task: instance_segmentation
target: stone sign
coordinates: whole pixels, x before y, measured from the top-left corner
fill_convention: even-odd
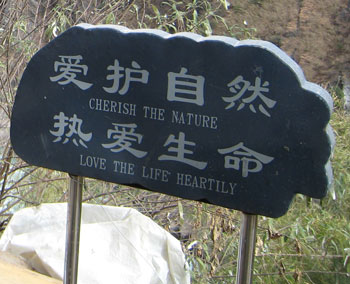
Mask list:
[[[215,36],[206,38],[190,33],[169,34],[158,30],[131,30],[118,26],[94,26],[83,24],[71,28],[42,48],[30,61],[24,73],[18,89],[11,120],[11,139],[15,152],[24,160],[34,165],[121,184],[132,185],[175,196],[206,202],[255,214],[278,217],[286,212],[294,195],[300,193],[316,198],[324,197],[332,178],[329,159],[334,142],[329,122],[332,106],[331,96],[321,87],[306,81],[299,66],[275,45],[262,41],[238,41],[232,38]]]

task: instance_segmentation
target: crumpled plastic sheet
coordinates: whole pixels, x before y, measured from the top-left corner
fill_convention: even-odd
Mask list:
[[[80,237],[78,284],[108,284],[113,283],[124,284],[185,284],[190,283],[190,278],[184,255],[179,241],[149,218],[141,214],[136,209],[86,204],[83,204]],[[27,208],[20,210],[14,214],[0,240],[0,250],[10,252],[25,258],[35,270],[58,279],[63,279],[64,269],[67,205],[66,203],[58,203],[54,204],[43,204],[37,207]]]

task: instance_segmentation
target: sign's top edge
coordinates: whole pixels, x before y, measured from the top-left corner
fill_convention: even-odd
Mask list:
[[[247,46],[264,49],[273,54],[288,66],[295,74],[302,88],[306,90],[317,94],[321,99],[325,101],[328,106],[330,111],[332,112],[333,106],[333,101],[329,93],[324,89],[318,85],[307,81],[301,68],[288,54],[272,43],[264,40],[244,40],[240,41],[232,37],[214,35],[206,37],[190,32],[182,32],[174,34],[170,34],[162,30],[150,29],[135,29],[135,30],[119,25],[93,25],[85,23],[81,23],[76,26],[85,29],[112,29],[124,33],[149,33],[166,39],[178,37],[184,37],[197,42],[208,41],[219,41],[234,47]]]

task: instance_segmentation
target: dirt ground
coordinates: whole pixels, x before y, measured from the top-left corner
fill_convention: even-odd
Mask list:
[[[225,16],[226,21],[230,24],[240,24],[245,21],[250,26],[256,28],[256,36],[261,39],[273,42],[292,57],[302,68],[308,80],[320,84],[334,83],[343,75],[350,72],[350,1],[346,0],[275,0],[253,1],[243,1],[231,0],[231,8]],[[239,3],[244,3],[237,13],[233,7]],[[262,4],[253,4],[258,2]]]
[[[350,0],[226,0],[228,7],[226,11],[222,8],[216,12],[225,19],[227,26],[249,31],[255,30],[251,33],[254,38],[270,41],[277,45],[295,60],[302,68],[307,80],[326,86],[328,84],[336,84],[345,75],[350,77]],[[140,9],[140,18],[144,10],[148,14],[152,14],[152,5],[156,6],[162,14],[166,14],[169,6],[165,5],[163,0],[134,0]],[[134,14],[126,13],[121,20],[130,28],[137,28],[137,22]],[[213,25],[213,35],[219,35],[228,34],[226,28],[222,25]],[[214,8],[221,4],[224,0],[208,0]]]
[[[323,85],[330,83],[334,84],[344,75],[350,77],[350,0],[204,0],[194,0],[197,6],[207,2],[213,7],[217,7],[223,3],[227,3],[227,11],[221,6],[219,13],[229,27],[236,27],[240,29],[255,30],[252,34],[256,38],[273,42],[293,58],[302,68],[308,80]],[[147,17],[151,15],[155,16],[154,7],[156,7],[163,16],[172,5],[184,6],[193,1],[153,0],[130,0],[126,6],[131,7],[138,7],[138,13],[133,9],[125,8],[122,0],[120,4],[120,12],[115,15],[119,22],[131,28],[138,28],[141,20],[147,22]],[[40,12],[37,7],[53,8],[58,2],[54,0],[34,0],[30,2],[34,10]],[[97,0],[81,0],[76,2],[76,8],[98,7]],[[221,25],[213,25],[213,34],[222,35],[227,33],[227,29]],[[96,24],[88,18],[80,18],[80,21]],[[0,0],[0,8],[5,4]],[[154,20],[151,28],[158,28],[154,26]],[[4,3],[11,3],[6,1]]]

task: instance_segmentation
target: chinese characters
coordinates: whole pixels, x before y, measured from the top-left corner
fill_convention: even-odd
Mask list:
[[[224,97],[222,98],[225,102],[230,103],[224,109],[231,109],[239,102],[237,109],[238,112],[245,107],[247,103],[250,109],[253,113],[257,113],[256,106],[252,103],[259,98],[263,102],[258,104],[258,109],[260,112],[268,117],[272,117],[265,107],[271,109],[276,105],[276,101],[273,100],[264,95],[263,93],[269,93],[269,82],[265,81],[262,85],[261,83],[261,78],[257,77],[255,79],[255,84],[253,85],[248,81],[243,79],[243,76],[240,75],[226,85],[229,87],[229,91],[234,94],[232,97]]]
[[[148,79],[149,73],[147,70],[141,70],[140,65],[136,61],[132,61],[131,65],[135,69],[121,67],[118,60],[116,58],[113,65],[109,65],[107,68],[108,71],[112,71],[113,74],[107,75],[107,79],[112,81],[112,87],[103,87],[104,90],[109,93],[114,93],[118,92],[120,95],[124,95],[128,92],[131,82],[137,82],[141,83],[146,84],[148,83]],[[125,77],[124,83],[121,89],[120,87],[120,79]],[[125,74],[122,73],[125,69]]]
[[[225,169],[233,169],[241,172],[244,178],[248,177],[250,173],[258,173],[262,171],[263,165],[267,165],[274,160],[274,158],[257,152],[246,147],[243,142],[241,142],[233,146],[226,148],[221,148],[217,149],[218,153],[224,155],[224,161],[223,165]],[[142,143],[144,134],[136,132],[137,127],[136,123],[124,124],[113,123],[114,128],[108,129],[106,135],[109,142],[101,144],[102,147],[109,150],[113,153],[119,153],[125,151],[139,159],[146,157],[149,153],[143,150],[137,149]],[[198,145],[195,141],[187,140],[185,132],[179,132],[177,138],[173,133],[168,136],[163,145],[167,150],[163,149],[158,157],[158,161],[170,161],[185,164],[200,170],[205,170],[210,161],[201,161],[193,158]],[[84,133],[82,130],[83,119],[78,118],[76,114],[71,117],[66,116],[62,111],[53,117],[55,121],[53,125],[54,130],[50,130],[51,134],[57,138],[53,140],[54,143],[61,142],[66,145],[70,140],[76,146],[81,146],[88,148],[86,144],[92,140],[92,133]]]
[[[221,90],[228,90],[233,96],[221,96],[220,105],[226,110],[234,110],[239,111],[246,109],[255,115],[260,113],[271,119],[272,110],[278,103],[269,97],[270,87],[270,82],[256,76],[253,82],[248,81],[242,75],[238,75]],[[169,69],[164,76],[167,80],[167,87],[163,93],[164,98],[171,103],[179,103],[193,105],[198,108],[205,106],[206,92],[206,78],[200,74],[189,72],[188,68],[180,66],[179,73]],[[152,74],[139,61],[133,60],[128,64],[122,66],[118,58],[103,68],[104,75],[100,88],[108,94],[126,96],[135,87],[148,84],[152,79]],[[144,149],[143,143],[149,133],[142,133],[142,129],[134,121],[130,123],[120,123],[114,122],[106,131],[105,141],[100,144],[101,147],[113,153],[118,154],[124,152],[138,159],[148,158],[152,149]],[[201,144],[206,141],[196,141],[182,130],[176,134],[169,130],[168,136],[164,140],[156,160],[162,162],[169,161],[184,164],[199,170],[205,170],[211,162],[200,159]],[[274,158],[257,152],[245,146],[242,141],[227,148],[218,146],[215,155],[220,154],[224,156],[222,165],[224,169],[237,171],[245,178],[252,174],[256,174],[262,171],[264,166],[272,162]],[[53,126],[49,131],[55,138],[52,142],[66,144],[71,142],[77,147],[81,146],[87,149],[93,138],[93,132],[87,130],[89,121],[84,121],[75,113],[71,116],[66,115],[63,111],[59,111],[53,118]],[[95,86],[87,76],[90,70],[82,55],[60,55],[58,60],[54,62],[53,70],[57,73],[49,78],[51,82],[61,85],[73,84],[83,91]],[[213,129],[215,132],[218,128],[218,117],[191,112],[186,112],[171,110],[171,123],[188,127],[193,125]],[[136,104],[99,98],[89,98],[88,104],[89,110],[117,113],[136,117]],[[165,109],[143,105],[143,118],[166,122]]]
[[[86,143],[90,141],[92,137],[92,133],[83,133],[81,129],[83,121],[77,117],[76,113],[72,117],[68,117],[62,112],[58,113],[60,114],[53,116],[56,121],[53,126],[58,130],[54,131],[50,130],[50,133],[57,138],[52,142],[62,142],[64,144],[68,143],[71,139],[75,146],[79,146],[79,144],[84,147],[88,149]]]
[[[262,79],[256,75],[254,82],[247,81],[242,75],[238,75],[226,85],[232,96],[222,96],[222,100],[227,104],[224,109],[229,110],[235,108],[237,112],[247,108],[256,115],[259,112],[267,117],[271,118],[271,110],[276,106],[277,102],[269,97],[270,86],[270,82]],[[166,99],[170,102],[177,102],[193,104],[200,106],[205,106],[205,85],[206,79],[203,75],[188,74],[188,68],[180,66],[180,73],[171,71],[167,72],[167,80]],[[105,67],[105,77],[107,82],[102,88],[107,94],[118,94],[122,96],[126,95],[129,91],[132,84],[148,84],[151,76],[150,72],[142,67],[137,61],[132,60],[129,67],[121,66],[118,59],[114,59],[113,63]],[[83,59],[82,55],[66,56],[60,55],[60,61],[54,61],[54,71],[59,74],[49,77],[52,82],[56,82],[61,85],[74,84],[83,90],[89,89],[93,84],[89,82],[82,81],[82,77],[86,76],[88,72],[88,66],[80,63]]]
[[[56,82],[61,85],[66,85],[72,83],[79,87],[80,89],[85,90],[89,89],[93,84],[76,79],[77,75],[80,74],[86,76],[88,72],[88,65],[79,64],[82,59],[81,54],[76,56],[59,56],[62,61],[54,61],[54,72],[61,72],[58,75],[50,77],[51,82]]]
[[[132,143],[136,142],[137,144],[141,144],[143,136],[144,135],[134,132],[138,125],[134,124],[121,124],[113,123],[115,129],[108,129],[107,134],[107,138],[114,141],[110,143],[102,144],[103,147],[108,149],[112,152],[118,153],[125,150],[133,155],[138,158],[142,158],[146,156],[147,152],[135,149],[131,147]]]
[[[193,147],[197,146],[195,142],[185,140],[185,135],[184,131],[179,133],[179,138],[177,138],[172,134],[170,135],[164,145],[165,147],[170,145],[174,143],[175,147],[169,147],[168,152],[177,154],[175,155],[161,155],[158,159],[158,160],[163,161],[167,160],[172,161],[176,161],[181,162],[202,170],[206,168],[207,164],[207,162],[203,162],[190,159],[185,157],[185,154],[193,154],[192,150],[185,149],[186,146]]]
[[[243,142],[238,143],[238,144],[231,147],[222,149],[218,149],[218,153],[225,155],[224,161],[225,159],[224,167],[228,169],[241,170],[242,172],[242,177],[248,177],[249,173],[257,173],[263,170],[263,164],[268,164],[274,160],[274,158],[257,152],[253,150],[246,147]]]
[[[204,82],[205,80],[203,76],[195,76],[186,74],[188,69],[182,67],[180,73],[176,73],[170,72],[168,74],[168,82],[167,99],[170,101],[175,101],[189,103],[193,103],[203,107],[204,104]]]

